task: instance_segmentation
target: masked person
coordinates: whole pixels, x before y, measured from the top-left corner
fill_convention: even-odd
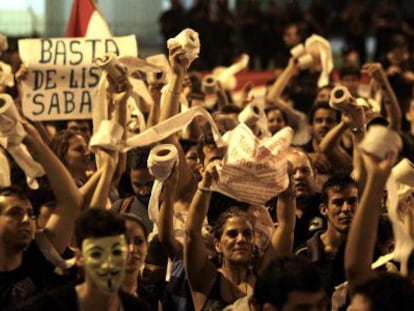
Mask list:
[[[77,263],[79,267],[84,269],[84,280],[75,286],[71,285],[62,287],[45,293],[28,302],[18,310],[106,310],[110,311],[125,310],[149,310],[144,302],[138,298],[119,290],[123,282],[128,261],[128,244],[126,238],[126,228],[125,221],[122,216],[110,211],[98,208],[87,209],[78,219],[75,228],[76,241],[79,248],[77,255]]]

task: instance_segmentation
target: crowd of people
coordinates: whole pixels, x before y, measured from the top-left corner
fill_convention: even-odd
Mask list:
[[[169,68],[160,79],[141,74],[153,102],[140,105],[145,124],[130,115],[129,102],[133,89],[126,71],[119,67],[120,74],[115,77],[108,74],[106,96],[110,123],[122,128],[122,143],[152,130],[161,136],[141,146],[128,148],[96,144],[98,131],[89,120],[45,121],[15,120],[11,123],[2,110],[8,97],[13,98],[15,106],[21,111],[22,82],[31,74],[25,64],[12,64],[15,86],[1,85],[0,119],[0,310],[337,310],[414,310],[414,290],[411,253],[414,248],[413,218],[414,148],[413,51],[407,33],[393,33],[384,44],[388,47],[378,62],[366,62],[362,52],[357,59],[349,58],[342,67],[329,70],[325,83],[320,76],[326,69],[320,50],[308,50],[312,61],[304,68],[293,50],[308,38],[297,19],[286,24],[284,30],[293,29],[297,38],[285,46],[286,58],[262,92],[248,82],[237,94],[222,81],[213,79],[214,88],[205,88],[205,73],[194,70],[232,64],[234,51],[225,54],[226,44],[216,41],[222,50],[212,46],[195,23],[178,23],[179,2],[173,0],[173,9],[161,19],[168,40],[190,25],[200,32],[200,60],[210,50],[220,59],[205,66],[190,57],[186,45],[169,44],[167,50]],[[21,144],[43,169],[44,175],[31,181],[11,150]],[[174,154],[166,173],[154,158]],[[186,125],[170,121],[195,111],[200,112]],[[276,56],[273,50],[246,40],[245,45]],[[248,149],[241,136],[248,137],[256,149]],[[238,162],[236,157],[248,154],[250,161]],[[164,124],[179,127],[172,134]],[[20,126],[25,135],[16,135],[15,126]],[[350,1],[347,6],[361,7],[360,2]],[[278,186],[272,191],[269,186],[275,179]],[[192,9],[191,18],[203,16]],[[263,199],[260,184],[269,198]],[[278,43],[274,49],[283,54]],[[408,163],[401,174],[402,163]]]
[[[273,0],[265,1],[253,0],[235,1],[235,8],[230,8],[229,0],[220,0],[216,1],[204,0],[195,1],[190,8],[186,9],[179,0],[172,0],[170,9],[164,12],[160,17],[159,21],[162,35],[165,40],[174,36],[185,27],[189,27],[197,31],[206,46],[199,58],[193,65],[195,69],[204,70],[210,70],[217,66],[223,65],[228,66],[234,57],[244,52],[249,54],[253,60],[250,68],[259,69],[282,68],[287,64],[289,48],[297,43],[291,43],[297,36],[306,37],[311,34],[315,33],[328,38],[339,37],[344,39],[343,54],[353,58],[357,57],[363,65],[370,57],[376,61],[382,59],[392,45],[391,38],[394,34],[401,33],[408,37],[408,42],[412,42],[414,34],[412,8],[413,3],[409,0],[396,3],[389,0],[375,1],[328,1],[314,0],[306,2],[291,0],[282,2]],[[376,43],[375,49],[372,56],[368,55],[366,39],[373,37]]]

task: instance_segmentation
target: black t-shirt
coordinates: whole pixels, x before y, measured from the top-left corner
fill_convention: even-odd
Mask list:
[[[16,305],[18,303],[22,303],[30,297],[40,292],[46,288],[48,281],[54,272],[54,266],[47,261],[41,253],[34,241],[32,241],[27,249],[23,253],[22,264],[16,269],[12,271],[0,272],[0,309]]]
[[[46,292],[32,299],[14,311],[44,311],[48,310],[59,311],[77,311],[79,310],[77,294],[74,286],[72,285],[56,288],[55,290]],[[122,311],[143,311],[150,310],[144,302],[140,299],[121,291],[119,293],[122,304]]]

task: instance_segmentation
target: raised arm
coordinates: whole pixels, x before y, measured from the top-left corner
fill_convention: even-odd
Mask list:
[[[390,84],[386,74],[383,69],[381,63],[368,63],[363,66],[362,70],[367,71],[370,76],[378,82],[381,88],[384,92],[385,98],[385,107],[390,128],[396,131],[400,131],[401,128],[402,116],[401,110],[395,93]]]
[[[161,122],[179,113],[180,100],[180,96],[182,92],[184,79],[188,68],[188,61],[185,57],[185,51],[180,47],[175,47],[169,50],[170,58],[169,56],[172,72],[172,76],[168,84],[168,88],[166,92],[165,102],[161,103],[160,122]],[[179,157],[178,165],[179,178],[180,182],[176,190],[177,191],[176,200],[182,200],[189,203],[190,202],[196,186],[196,183],[193,177],[192,173],[187,164],[184,152],[176,136],[177,135],[172,135],[163,142],[174,144],[177,149]]]
[[[374,156],[368,154],[361,150],[362,160],[367,173],[366,183],[348,235],[345,253],[345,271],[351,290],[356,286],[375,276],[375,272],[371,268],[376,240],[379,217],[380,216],[381,202],[386,182],[391,170],[392,165],[395,155],[390,153],[385,160],[379,160]]]
[[[158,236],[160,241],[167,252],[169,258],[172,259],[178,256],[182,253],[182,246],[180,242],[175,238],[174,231],[173,221],[174,217],[174,211],[175,193],[178,181],[178,175],[177,168],[174,168],[171,174],[168,178],[164,183],[163,190],[163,203],[162,201],[159,217],[159,228]]]
[[[270,88],[266,96],[266,101],[269,103],[273,103],[279,99],[290,80],[296,72],[298,68],[294,58],[290,58],[287,66],[273,84]]]
[[[118,159],[118,151],[107,151],[99,148],[96,154],[99,159],[102,165],[101,169],[102,169],[100,176],[93,193],[90,203],[90,207],[111,208],[110,204],[108,204],[108,200],[115,171],[117,167]]]
[[[202,230],[203,222],[207,214],[208,209],[211,197],[211,191],[208,190],[211,185],[214,173],[216,175],[215,166],[218,161],[214,161],[209,164],[205,170],[201,181],[190,205],[188,217],[186,225],[186,236],[184,242],[184,261],[186,273],[191,287],[194,301],[202,305],[214,282],[217,272],[216,268],[212,262],[208,259],[208,252],[202,234]]]
[[[72,237],[73,229],[75,220],[79,215],[82,203],[82,197],[75,183],[70,174],[57,157],[41,138],[37,130],[30,123],[23,123],[28,134],[24,142],[34,154],[35,157],[45,169],[49,184],[53,191],[56,198],[57,207],[53,212],[45,227],[45,232],[59,253],[63,252],[69,244]]]
[[[271,247],[269,247],[264,256],[259,268],[259,274],[266,269],[266,268],[275,258],[283,256],[288,256],[292,254],[294,238],[294,231],[296,220],[295,212],[296,208],[296,199],[293,180],[290,178],[289,187],[277,197],[278,199],[276,211],[278,221],[276,230],[273,233],[271,240]]]

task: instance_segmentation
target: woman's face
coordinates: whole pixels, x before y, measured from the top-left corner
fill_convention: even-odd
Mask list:
[[[238,263],[247,264],[251,262],[253,251],[254,236],[253,227],[250,221],[243,217],[233,216],[226,221],[223,227],[223,232],[219,241],[216,241],[216,251],[222,253],[224,260],[234,263]]]
[[[126,220],[127,235],[128,255],[126,270],[127,273],[132,273],[140,270],[144,263],[148,252],[148,245],[143,228],[142,226],[135,221],[130,220]]]
[[[67,167],[71,173],[76,172],[80,173],[84,173],[88,169],[89,163],[89,157],[90,153],[87,146],[85,139],[80,135],[76,135],[69,139],[69,147],[65,156],[65,162]]]
[[[283,115],[282,114],[279,110],[275,109],[268,112],[267,117],[268,124],[268,128],[271,134],[273,135],[286,126],[286,120],[285,120]]]

